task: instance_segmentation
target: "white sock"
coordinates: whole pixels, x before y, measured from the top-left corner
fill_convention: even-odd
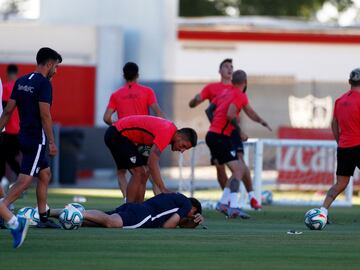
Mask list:
[[[327,216],[328,214],[328,209],[324,207],[321,207],[320,210],[326,214]]]
[[[250,200],[255,197],[255,195],[254,191],[250,191],[249,193],[248,191],[248,195],[250,199]]]
[[[17,218],[13,215],[11,219],[7,222],[8,226],[10,229],[14,229],[18,228],[19,224]]]
[[[220,203],[228,205],[227,204],[229,203],[230,199],[230,189],[227,187],[225,187],[223,191],[222,198],[221,196]]]
[[[238,193],[230,193],[230,208],[236,208],[240,207],[238,205]]]

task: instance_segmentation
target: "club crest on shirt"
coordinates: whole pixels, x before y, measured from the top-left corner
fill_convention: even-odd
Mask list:
[[[132,156],[134,157],[130,157],[130,161],[135,164],[136,162],[136,156]]]
[[[232,150],[234,151],[230,151],[230,153],[234,158],[236,155],[236,151]]]

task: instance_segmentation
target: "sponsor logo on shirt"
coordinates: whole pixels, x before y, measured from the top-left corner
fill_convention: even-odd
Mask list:
[[[134,157],[130,157],[130,161],[135,164],[136,162],[136,156],[132,156]]]
[[[18,88],[18,90],[21,91],[33,93],[33,91],[34,87],[32,86],[24,85],[20,85],[19,83]]]

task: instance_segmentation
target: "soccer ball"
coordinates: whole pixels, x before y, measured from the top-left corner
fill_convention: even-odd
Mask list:
[[[79,203],[70,203],[70,205],[71,205],[77,209],[81,212],[84,212],[85,211],[85,207]]]
[[[268,205],[272,204],[273,200],[273,196],[272,192],[268,190],[264,190],[263,192],[262,190],[261,197],[261,201],[263,205]]]
[[[327,216],[318,208],[313,208],[315,209],[311,209],[305,213],[305,225],[311,230],[320,230],[324,229],[327,223]]]
[[[39,218],[39,214],[37,210],[31,207],[24,207],[20,209],[19,210],[17,214],[19,216],[27,218],[29,221],[30,226],[36,226],[40,220]]]
[[[78,229],[81,225],[83,221],[83,216],[81,212],[76,208],[71,205],[67,205],[62,211],[59,216],[59,220],[62,227],[67,230],[71,230]]]

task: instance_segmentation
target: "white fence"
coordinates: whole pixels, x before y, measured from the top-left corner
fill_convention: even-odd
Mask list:
[[[312,205],[320,206],[327,190],[335,182],[336,156],[336,150],[337,146],[335,141],[317,140],[270,139],[252,139],[245,143],[244,152],[244,158],[252,173],[253,184],[256,196],[261,201],[261,194],[264,189],[275,191],[279,195],[274,197],[274,203],[281,204]],[[183,191],[189,191],[192,196],[197,188],[197,184],[206,173],[205,172],[209,167],[210,154],[204,141],[200,141],[197,146],[188,155],[180,155],[179,163],[180,171],[180,178],[179,189]],[[353,183],[352,179],[344,194],[340,196],[334,203],[334,205],[343,206],[352,206]],[[247,194],[243,185],[241,185],[241,190],[240,205],[247,206]],[[216,173],[210,176],[212,180],[216,179]],[[187,174],[185,177],[185,170]]]

